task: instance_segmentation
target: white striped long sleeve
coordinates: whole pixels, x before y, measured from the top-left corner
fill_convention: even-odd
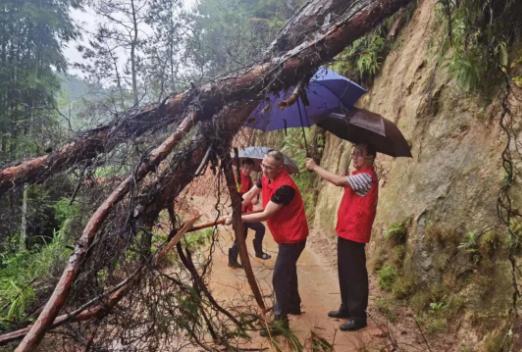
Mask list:
[[[371,188],[372,182],[372,178],[371,174],[367,173],[359,173],[359,174],[347,176],[347,181],[350,187],[355,191],[357,195],[361,196],[365,196]]]

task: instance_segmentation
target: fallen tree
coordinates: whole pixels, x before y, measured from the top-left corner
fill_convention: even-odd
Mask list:
[[[410,1],[406,0],[382,0],[376,1],[367,0],[355,2],[349,6],[335,24],[323,34],[301,44],[277,57],[270,58],[239,73],[185,92],[169,98],[162,107],[167,115],[170,110],[168,119],[173,121],[180,118],[183,113],[188,114],[190,123],[180,124],[179,128],[192,124],[196,124],[197,130],[182,147],[175,151],[168,161],[157,165],[169,153],[150,155],[151,162],[137,167],[139,178],[132,175],[108,198],[93,216],[85,228],[66,269],[52,295],[37,319],[15,351],[31,351],[35,349],[63,306],[83,260],[87,255],[92,242],[108,213],[112,212],[115,205],[123,200],[132,183],[133,187],[141,187],[134,198],[127,203],[131,209],[132,221],[141,223],[144,228],[152,226],[160,211],[168,208],[183,189],[193,178],[208,149],[222,150],[228,147],[233,137],[260,99],[268,93],[281,90],[304,81],[314,73],[319,65],[329,61],[347,45],[376,26],[382,20]],[[138,181],[157,169],[161,171],[148,182],[140,185]],[[311,3],[316,5],[321,2],[317,0]],[[178,147],[175,141],[171,147]]]
[[[118,145],[141,136],[147,132],[151,133],[179,121],[179,115],[191,100],[196,98],[198,92],[194,90],[189,90],[183,93],[170,96],[160,104],[154,104],[138,109],[132,109],[106,125],[83,132],[70,142],[48,154],[14,163],[0,169],[0,197],[6,192],[14,187],[27,183],[39,183],[43,182],[52,175],[84,162],[88,162],[100,155],[111,151]],[[361,11],[372,10],[369,6],[376,8],[382,7],[383,17],[379,15],[375,17],[369,16],[361,21],[372,21],[364,26],[358,34],[354,25],[353,38],[356,38],[375,26],[382,18],[391,15],[395,10],[391,8],[387,1],[359,1],[330,0],[326,1],[310,1],[292,18],[288,22],[268,49],[266,61],[270,61],[296,48],[318,40],[333,28],[340,26]],[[273,88],[277,90],[277,81],[272,81]],[[401,1],[401,6],[410,1]],[[266,93],[266,90],[259,90],[260,93]],[[346,38],[349,44],[352,39]],[[320,58],[317,62],[324,62]]]

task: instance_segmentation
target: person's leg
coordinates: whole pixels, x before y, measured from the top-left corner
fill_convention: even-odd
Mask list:
[[[356,330],[366,326],[367,315],[366,312],[368,301],[369,290],[368,285],[368,275],[366,267],[365,244],[351,241],[347,241],[346,245],[349,262],[345,269],[347,285],[346,299],[345,304],[351,318],[344,324],[340,326],[342,330]]]
[[[251,223],[247,224],[247,227],[254,230],[255,232],[255,236],[253,240],[253,245],[255,252],[256,257],[263,259],[269,259],[272,257],[271,256],[263,252],[262,246],[262,242],[265,234],[265,226],[260,222],[256,222],[258,223]]]
[[[279,244],[279,248],[274,267],[273,276],[272,280],[275,296],[274,314],[276,319],[280,317],[284,318],[288,313],[288,299],[291,288],[291,279],[290,281],[292,262],[292,246],[285,244]]]
[[[347,277],[349,281],[349,291],[347,294],[347,306],[351,316],[357,319],[366,320],[366,312],[368,301],[368,275],[366,265],[365,247],[364,243],[351,242],[349,245],[350,247],[350,264],[347,271]]]
[[[338,236],[337,253],[338,276],[341,300],[341,304],[338,310],[330,311],[327,315],[334,318],[348,318],[350,314],[349,309],[348,311],[347,295],[349,291],[348,269],[350,265],[349,260],[350,260],[350,256],[348,244],[348,241]]]
[[[298,280],[296,263],[305,246],[306,242],[302,242],[294,245],[292,245],[292,260],[290,270],[290,291],[288,296],[289,300],[288,309],[288,313],[293,314],[301,314],[300,306],[301,302],[300,296],[298,290]]]
[[[292,312],[290,308],[296,302],[300,302],[297,286],[296,265],[297,260],[305,245],[305,242],[297,244],[279,244],[279,248],[274,267],[273,278],[273,286],[276,298],[274,306],[274,321],[271,325],[268,331],[262,331],[260,335],[264,336],[272,335],[277,335],[283,333],[285,329],[288,329],[288,320],[287,315]]]
[[[238,261],[239,247],[237,240],[235,240],[232,247],[229,249],[228,254],[228,265],[231,267],[238,268],[242,266],[240,265]],[[245,225],[243,235],[244,233],[244,235],[245,240],[248,233],[248,227],[246,226]]]

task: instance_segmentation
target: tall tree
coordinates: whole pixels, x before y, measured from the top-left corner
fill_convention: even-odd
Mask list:
[[[209,76],[212,77],[244,67],[260,58],[264,50],[287,20],[298,11],[304,0],[291,0],[287,1],[273,0],[203,0],[198,3],[195,13],[189,16],[191,29],[191,33],[187,39],[187,57],[196,68],[202,78]]]
[[[0,165],[39,152],[51,145],[56,125],[54,109],[55,103],[55,94],[60,86],[56,73],[65,70],[66,62],[62,54],[62,44],[76,37],[76,32],[69,16],[69,8],[80,6],[82,0],[4,0],[0,6]],[[1,203],[0,208],[11,209],[9,213],[5,210],[0,212],[0,233],[8,233],[13,231],[13,219],[19,219],[16,215],[20,205],[16,197],[11,197],[9,207]],[[27,194],[24,193],[22,209],[24,215],[27,210]],[[26,220],[23,214],[20,230],[23,234],[26,229]]]

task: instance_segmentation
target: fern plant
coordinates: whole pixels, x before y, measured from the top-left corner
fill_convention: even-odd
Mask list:
[[[516,64],[516,56],[508,50],[516,43],[522,41],[522,22],[519,17],[522,12],[522,2],[515,0],[501,0],[497,1],[483,0],[464,0],[460,1],[444,0],[439,0],[439,9],[447,20],[448,35],[446,39],[446,45],[453,48],[449,62],[449,69],[463,90],[471,92],[489,93],[507,75],[509,76],[514,64]]]

